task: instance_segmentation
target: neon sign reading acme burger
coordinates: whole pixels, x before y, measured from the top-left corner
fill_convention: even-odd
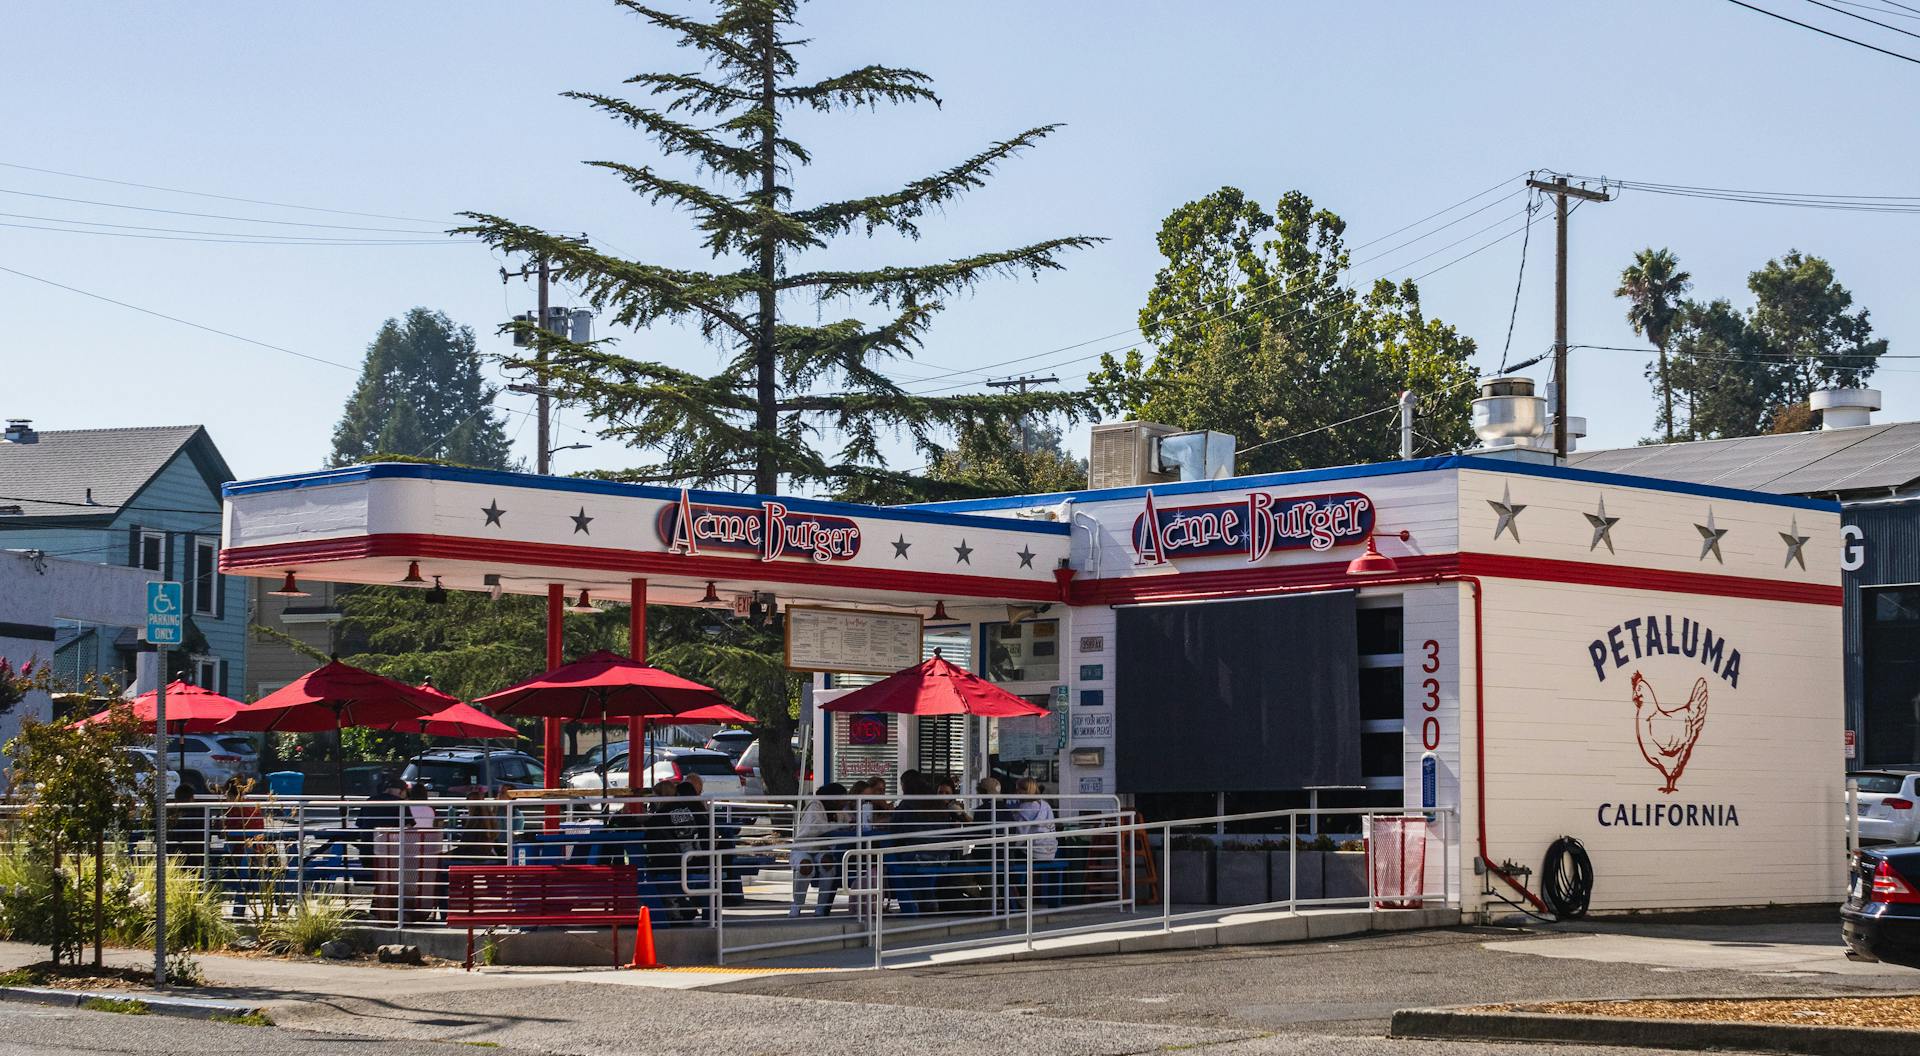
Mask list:
[[[831,515],[793,512],[783,502],[764,500],[758,508],[695,503],[684,489],[678,502],[660,511],[656,530],[669,549],[695,555],[707,550],[754,554],[766,561],[788,558],[808,558],[821,563],[853,559],[860,550],[861,530],[853,519]]]
[[[1155,564],[1186,557],[1245,554],[1249,562],[1258,562],[1275,550],[1310,549],[1318,552],[1363,542],[1374,532],[1375,506],[1365,494],[1351,493],[1277,498],[1266,492],[1251,492],[1243,500],[1158,510],[1150,491],[1143,511],[1132,526],[1132,542],[1142,564]]]

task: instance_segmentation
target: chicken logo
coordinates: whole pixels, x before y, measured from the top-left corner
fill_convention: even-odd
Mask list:
[[[1708,701],[1708,684],[1704,676],[1697,679],[1685,704],[1669,707],[1662,706],[1651,683],[1636,670],[1631,678],[1632,696],[1636,711],[1636,736],[1643,758],[1666,778],[1660,792],[1670,794],[1676,791],[1676,786],[1689,761],[1704,725]]]

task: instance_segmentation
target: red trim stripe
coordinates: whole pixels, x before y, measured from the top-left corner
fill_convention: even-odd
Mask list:
[[[1469,575],[1495,579],[1619,587],[1629,589],[1834,606],[1842,605],[1843,591],[1839,585],[1808,584],[1747,577],[1614,566],[1595,563],[1467,552],[1450,554],[1396,557],[1395,581],[1444,574]],[[1282,566],[1258,566],[1096,580],[1075,580],[1071,585],[1071,602],[1076,605],[1158,602],[1316,588],[1337,589],[1367,586],[1367,578],[1346,576],[1346,561]]]
[[[976,597],[1047,602],[1060,600],[1060,588],[1048,572],[1045,580],[848,567],[842,564],[678,554],[580,546],[395,533],[224,549],[219,563],[223,571],[294,568],[329,562],[374,558],[437,559],[529,564],[618,574],[607,578],[674,576],[738,583],[783,583],[836,586],[912,593],[929,596]]]
[[[274,569],[378,557],[511,562],[574,568],[632,576],[677,576],[724,581],[826,585],[953,597],[981,597],[1039,601],[1059,601],[1060,589],[1056,583],[993,577],[856,568],[805,561],[764,562],[752,559],[410,534],[387,534],[226,549],[221,554],[222,571]],[[1597,563],[1467,552],[1396,557],[1400,578],[1450,574],[1833,606],[1843,603],[1840,585],[1797,583],[1749,577],[1625,567]],[[1124,604],[1226,596],[1317,587],[1331,589],[1366,586],[1366,579],[1346,576],[1344,560],[1300,565],[1255,566],[1105,579],[1073,579],[1068,586],[1072,605]]]

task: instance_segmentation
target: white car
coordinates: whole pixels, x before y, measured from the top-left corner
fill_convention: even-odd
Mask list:
[[[1861,843],[1920,844],[1920,773],[1897,771],[1862,771],[1848,774],[1848,779],[1857,782],[1859,810],[1858,829]]]
[[[152,774],[156,771],[153,749],[145,747],[122,746],[121,750],[131,756],[140,791],[143,796],[150,795],[152,791]],[[168,799],[172,799],[181,785],[181,777],[178,771],[169,768],[164,771],[166,775],[165,794]]]
[[[179,769],[189,788],[197,793],[218,792],[230,779],[250,777],[246,772],[247,758],[224,745],[215,735],[189,734],[169,738],[168,754],[170,766]]]
[[[713,798],[742,795],[744,783],[735,771],[733,761],[723,752],[700,749],[664,749],[659,751],[635,788],[649,787],[663,779],[683,780],[690,774],[698,774],[702,781],[704,794]],[[620,751],[608,762],[605,777],[606,787],[617,789],[629,786],[628,755]],[[567,786],[578,789],[597,789],[603,786],[599,770],[586,770],[567,778]]]

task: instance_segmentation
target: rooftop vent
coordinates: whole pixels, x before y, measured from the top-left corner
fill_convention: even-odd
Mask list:
[[[1147,422],[1127,421],[1094,425],[1090,444],[1089,487],[1095,489],[1126,487],[1190,480],[1219,479],[1233,475],[1235,440],[1230,434],[1208,431],[1181,431],[1167,425]]]
[[[1867,426],[1871,423],[1871,413],[1883,407],[1880,390],[1865,388],[1818,390],[1809,395],[1809,409],[1820,413],[1822,430]]]
[[[1480,453],[1506,449],[1526,449],[1551,450],[1551,441],[1547,436],[1549,422],[1545,397],[1536,395],[1533,379],[1517,376],[1503,376],[1484,380],[1480,385],[1481,395],[1472,403],[1472,426],[1480,442]]]
[[[7,419],[4,435],[0,437],[6,442],[20,444],[38,443],[38,434],[32,427],[32,422],[28,419]]]

